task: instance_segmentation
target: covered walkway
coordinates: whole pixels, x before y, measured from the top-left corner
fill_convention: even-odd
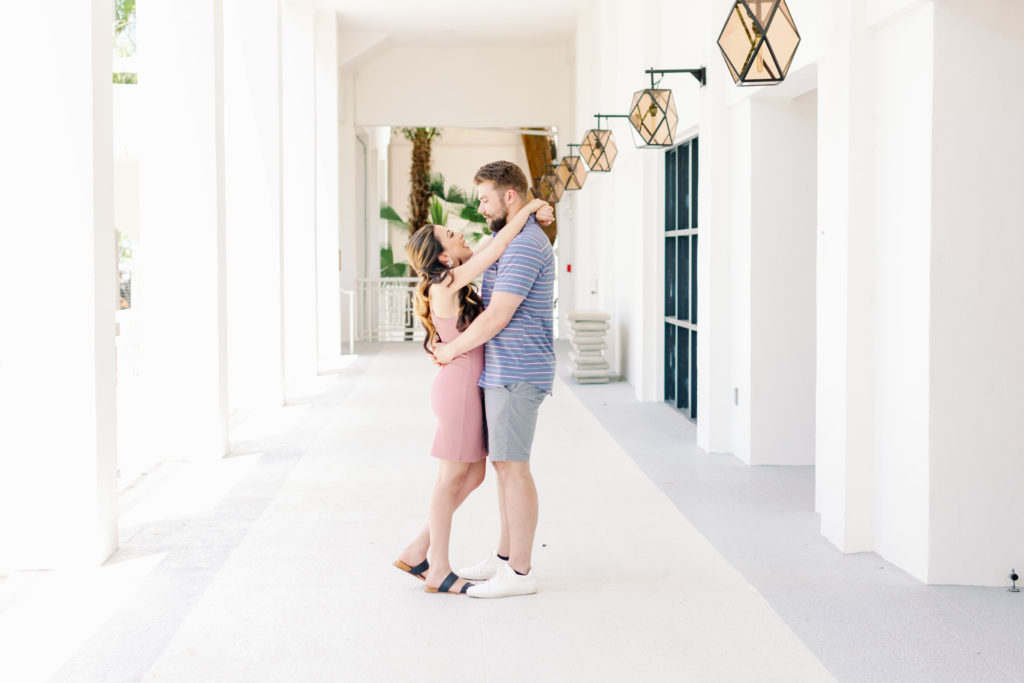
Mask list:
[[[754,589],[664,497],[563,383],[541,413],[535,457],[543,510],[534,562],[543,587],[537,596],[491,601],[424,594],[420,584],[388,566],[422,519],[434,465],[426,455],[434,418],[425,406],[432,369],[416,344],[371,348],[304,401],[269,414],[251,415],[235,428],[234,455],[211,465],[166,465],[122,500],[122,547],[104,568],[87,576],[42,575],[5,587],[5,608],[0,617],[0,643],[19,643],[0,666],[2,680],[121,681],[346,681],[763,680],[830,680],[830,675]],[[491,549],[497,520],[490,478],[456,516],[452,564],[467,564]]]
[[[542,589],[536,596],[490,601],[424,594],[420,584],[388,566],[421,521],[435,464],[426,456],[433,423],[426,401],[432,369],[417,344],[364,347],[349,365],[305,388],[305,397],[277,410],[236,417],[232,455],[222,461],[166,463],[121,497],[121,550],[98,571],[19,573],[0,583],[0,680],[21,681],[664,681],[973,680],[1020,681],[1023,644],[1012,628],[1016,614],[1002,589],[925,587],[873,554],[842,555],[816,533],[808,468],[747,468],[730,456],[713,456],[679,444],[692,438],[692,425],[663,405],[636,403],[625,386],[577,387],[561,379],[542,411],[534,456],[542,508],[534,562]],[[491,477],[456,516],[452,565],[469,564],[491,548],[497,522]]]

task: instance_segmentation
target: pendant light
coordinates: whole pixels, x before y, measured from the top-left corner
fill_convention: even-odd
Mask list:
[[[586,179],[588,172],[580,156],[571,154],[574,147],[579,147],[581,145],[569,144],[570,154],[563,158],[557,168],[557,174],[564,185],[566,191],[575,191],[581,189]]]
[[[736,0],[732,7],[717,41],[734,82],[740,86],[780,84],[785,78],[801,39],[785,0]]]
[[[610,172],[617,156],[617,146],[612,131],[601,127],[601,118],[628,118],[628,115],[608,115],[594,114],[598,121],[597,128],[588,130],[585,134],[579,147],[582,158],[590,172]]]

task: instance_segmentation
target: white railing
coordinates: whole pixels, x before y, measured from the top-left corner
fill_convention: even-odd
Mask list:
[[[358,295],[359,341],[408,341],[421,340],[424,333],[422,326],[415,317],[412,306],[412,296],[417,278],[385,277],[387,278],[362,278],[358,280]]]

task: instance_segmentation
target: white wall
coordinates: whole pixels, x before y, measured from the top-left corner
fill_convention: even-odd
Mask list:
[[[363,66],[355,77],[355,115],[357,125],[482,127],[487,126],[539,126],[554,125],[567,120],[571,103],[569,50],[562,45],[536,45],[519,42],[504,47],[487,45],[476,47],[398,46],[390,48]],[[495,63],[495,53],[501,54],[501,63]]]
[[[750,244],[750,384],[740,389],[740,405],[750,407],[749,452],[736,448],[737,456],[752,464],[814,465],[815,403],[815,349],[816,181],[817,91],[813,90],[794,99],[756,99],[752,101],[750,144],[750,219],[748,240]]]
[[[1022,327],[1009,312],[1021,309],[1022,271],[1015,265],[1022,246],[1011,197],[1024,178],[1018,163],[1024,144],[1015,112],[1018,108],[997,70],[977,69],[975,65],[1013,63],[1024,55],[1024,41],[1008,29],[1024,19],[1024,10],[996,0],[966,5],[941,0],[882,4],[836,3],[828,49],[820,65],[819,120],[819,170],[818,501],[824,534],[844,550],[875,550],[922,581],[1000,585],[1024,552],[1024,525],[1014,513],[1023,466],[1015,455],[1019,434]]]
[[[607,356],[614,372],[632,384],[639,398],[656,401],[663,393],[660,374],[656,369],[662,357],[663,319],[663,154],[635,150],[627,121],[613,118],[602,125],[612,130],[619,152],[611,173],[590,173],[583,189],[573,197],[574,227],[571,260],[574,272],[565,282],[572,287],[576,308],[602,310],[613,316]],[[577,26],[576,53],[576,110],[572,141],[578,144],[586,130],[596,127],[595,114],[626,114],[633,92],[650,84],[643,70],[661,53],[662,3],[646,3],[640,7],[606,0],[581,13]],[[681,44],[677,35],[669,44]],[[682,104],[681,116],[686,119],[686,108]]]
[[[1008,388],[1020,384],[1009,349],[1020,347],[1020,331],[1005,315],[1018,307],[1019,271],[993,258],[992,245],[1011,242],[1010,186],[1016,186],[1020,138],[1008,114],[978,139],[980,150],[952,141],[977,139],[978,107],[1008,96],[992,81],[982,81],[972,105],[963,85],[977,83],[959,49],[933,68],[925,55],[939,54],[941,45],[964,44],[993,64],[1014,64],[1021,48],[996,18],[1007,6],[993,0],[971,11],[939,0],[940,21],[930,1],[791,3],[804,40],[787,83],[766,95],[733,86],[705,29],[716,35],[730,3],[724,0],[696,8],[654,0],[635,5],[603,0],[582,13],[577,23],[576,130],[592,127],[592,113],[623,113],[631,91],[643,85],[642,67],[707,65],[709,85],[700,91],[670,79],[680,111],[680,139],[697,133],[701,146],[699,297],[700,318],[698,443],[706,449],[732,451],[752,463],[817,464],[817,504],[824,534],[845,552],[876,550],[918,578],[990,583],[1009,567],[1019,529],[997,521],[1012,505],[1011,464],[1012,424],[1021,407]],[[616,328],[612,360],[642,400],[660,400],[661,342],[649,344],[662,297],[644,276],[662,260],[660,211],[651,211],[663,181],[659,163],[640,160],[621,121],[610,122],[622,153],[612,174],[593,175],[574,201],[577,227],[572,251],[577,302],[611,312]],[[973,236],[982,221],[992,237],[965,254],[964,225]],[[951,294],[963,286],[966,267],[973,296]],[[965,166],[976,183],[958,193]],[[988,197],[982,204],[961,201],[964,195]],[[622,209],[641,199],[645,206],[634,212]],[[733,406],[733,387],[739,387],[739,406]],[[969,561],[958,549],[973,546]]]
[[[749,429],[733,430],[734,363],[749,363],[749,332],[739,344],[732,334],[734,298],[733,258],[749,252],[749,206],[744,219],[744,241],[734,246],[731,225],[747,199],[732,196],[736,175],[749,160],[749,146],[738,142],[737,136],[749,135],[750,120],[743,110],[752,91],[735,89],[714,41],[732,4],[724,1],[697,5],[651,0],[641,4],[604,0],[581,12],[577,25],[576,56],[576,133],[594,126],[593,113],[626,114],[632,93],[650,84],[644,68],[708,67],[708,86],[701,89],[690,75],[664,75],[660,86],[672,89],[680,119],[676,141],[700,136],[700,175],[698,285],[700,343],[698,347],[698,444],[711,451],[732,451],[734,436]],[[593,174],[576,199],[576,222],[581,232],[574,234],[574,292],[580,308],[602,308],[612,314],[615,333],[609,355],[615,368],[643,400],[661,400],[663,393],[663,213],[664,153],[634,150],[629,125],[622,119],[606,124],[614,131],[620,155],[611,174]],[[813,34],[819,13],[813,6],[801,28]],[[813,61],[799,51],[793,67],[797,71]],[[796,2],[794,14],[810,3]]]
[[[1024,341],[1024,268],[1020,267],[1024,246],[1018,197],[1024,184],[1024,135],[1019,121],[1024,102],[1020,89],[1008,87],[1007,76],[1024,58],[1024,43],[1018,28],[1024,24],[1024,6],[1015,2],[980,0],[969,4],[937,0],[935,12],[935,79],[932,150],[930,322],[929,340],[930,414],[930,582],[1005,585],[1009,568],[1024,565],[1024,516],[1020,512],[1024,460],[1021,456],[1021,417],[1024,413],[1024,363],[1021,358]]]

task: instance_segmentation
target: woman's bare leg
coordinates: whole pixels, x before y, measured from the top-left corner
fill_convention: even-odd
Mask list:
[[[465,463],[440,460],[438,475],[430,500],[428,511],[428,520],[430,544],[428,552],[429,568],[425,574],[426,586],[436,588],[441,584],[451,571],[449,552],[452,519],[456,506],[456,497],[465,484],[470,465]],[[459,592],[464,582],[460,580],[450,587],[450,592]]]
[[[429,518],[412,542],[400,553],[398,559],[409,566],[415,566],[427,557],[430,544]],[[462,484],[456,492],[454,500],[454,508],[457,509],[463,503],[470,493],[478,487],[484,479],[486,472],[486,460],[480,460],[469,465]]]

